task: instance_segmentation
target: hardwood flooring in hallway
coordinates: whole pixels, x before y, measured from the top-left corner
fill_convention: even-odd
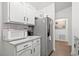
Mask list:
[[[71,46],[69,46],[67,42],[63,41],[57,41],[56,39],[55,46],[55,50],[56,48],[55,52],[53,52],[51,56],[70,56],[71,54]]]

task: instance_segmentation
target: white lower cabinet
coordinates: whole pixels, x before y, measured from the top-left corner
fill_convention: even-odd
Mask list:
[[[4,55],[7,56],[40,56],[40,39],[34,39],[36,40],[32,40],[28,42],[23,43],[16,45],[16,46],[11,44],[7,42],[4,42]]]
[[[17,53],[17,56],[40,56],[40,45],[38,45],[32,48],[33,47],[30,47],[25,49]]]
[[[24,44],[24,49],[19,52],[17,52],[17,56],[40,56],[40,39],[37,39],[33,41],[28,43],[23,44],[23,46]],[[23,49],[20,47],[23,47],[21,44],[19,47],[19,51],[20,49],[20,48]]]

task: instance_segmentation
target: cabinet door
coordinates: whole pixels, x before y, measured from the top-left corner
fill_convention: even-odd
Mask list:
[[[24,3],[16,2],[10,2],[9,5],[10,3],[9,7],[10,5],[9,9],[10,7],[9,13],[10,11],[10,21],[19,22],[24,22]]]
[[[35,19],[34,19],[36,12],[35,14],[36,10],[28,3],[26,4],[25,5],[25,16],[27,24],[34,25],[35,25]]]
[[[36,56],[40,56],[40,45],[36,45],[38,46],[33,47],[33,55]]]

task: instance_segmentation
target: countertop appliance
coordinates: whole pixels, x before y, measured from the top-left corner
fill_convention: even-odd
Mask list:
[[[31,31],[26,31],[28,32],[28,36],[33,36],[33,32]]]
[[[28,37],[29,36],[33,36],[33,29],[34,27],[33,26],[29,26],[27,32]]]

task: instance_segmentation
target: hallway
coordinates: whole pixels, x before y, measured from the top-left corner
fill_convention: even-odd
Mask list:
[[[56,39],[55,45],[56,43],[55,47],[56,51],[54,52],[53,53],[51,56],[70,56],[71,51],[71,47],[69,46],[67,42],[61,41],[57,41]]]

